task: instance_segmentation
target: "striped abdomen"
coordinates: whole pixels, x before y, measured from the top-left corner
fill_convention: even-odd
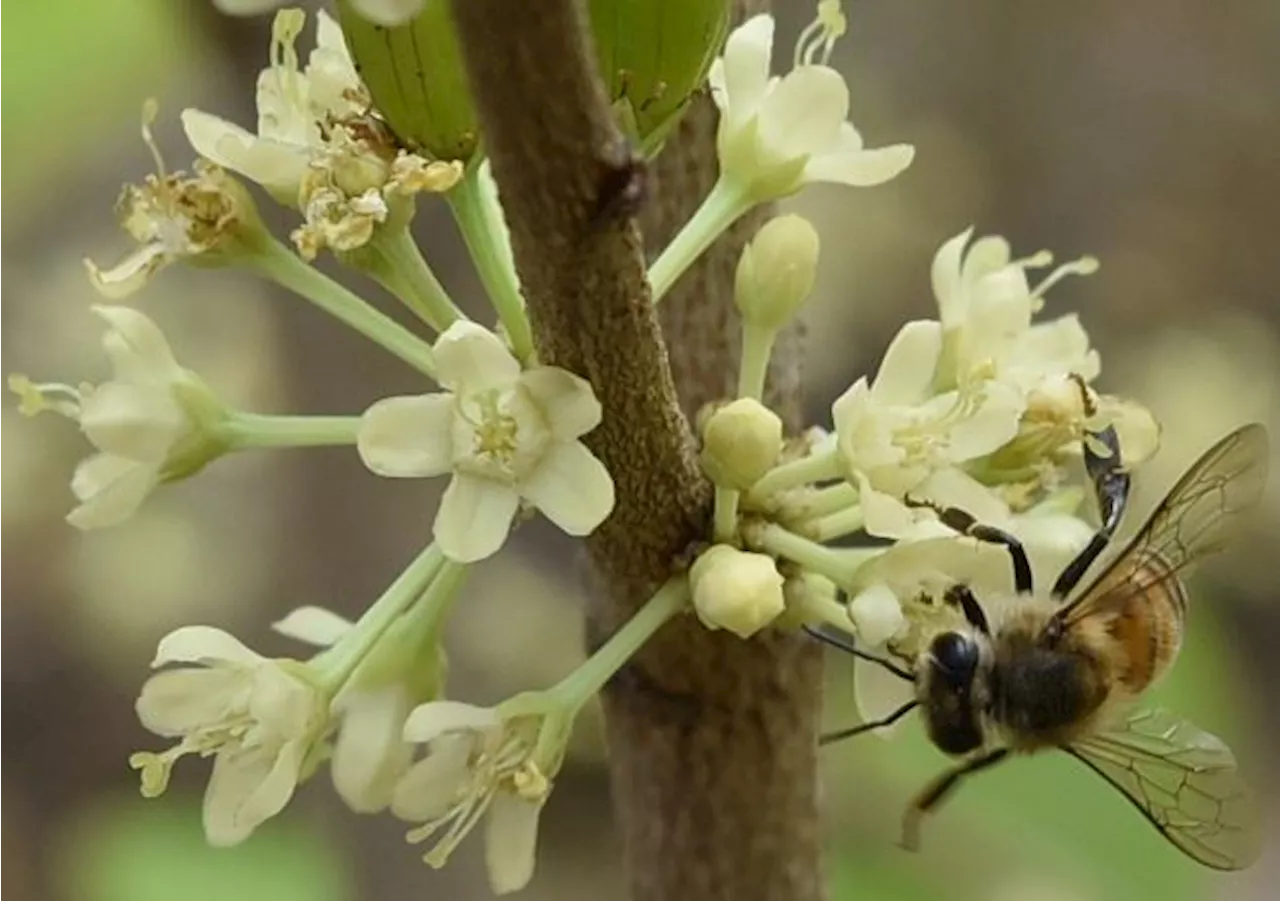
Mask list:
[[[1128,692],[1138,694],[1147,688],[1165,672],[1175,659],[1181,643],[1187,605],[1186,591],[1176,574],[1160,556],[1151,551],[1137,560],[1130,560],[1118,579],[1104,581],[1096,601],[1088,605],[1089,610],[1106,615],[1106,631],[1122,651],[1118,677]]]

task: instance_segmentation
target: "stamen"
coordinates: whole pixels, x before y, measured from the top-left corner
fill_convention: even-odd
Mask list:
[[[167,177],[163,159],[152,133],[151,127],[158,115],[158,101],[153,97],[144,101],[142,109],[141,126],[141,132],[142,138],[152,155],[155,165],[158,179],[162,184]]]
[[[278,88],[281,94],[293,101],[293,106],[300,109],[305,107],[303,93],[301,89],[301,75],[295,43],[305,23],[305,14],[301,9],[291,8],[277,12],[272,27],[272,39],[270,51],[270,67],[276,78]]]
[[[79,419],[83,395],[81,391],[63,383],[33,383],[26,375],[15,373],[8,377],[8,386],[19,398],[19,410],[22,415],[30,417],[45,411],[52,411],[71,419]]]
[[[1061,265],[1037,285],[1032,292],[1032,298],[1041,299],[1047,290],[1067,276],[1074,275],[1091,275],[1101,267],[1097,257],[1086,255],[1074,261]]]
[[[793,66],[798,68],[802,65],[814,65],[816,57],[819,64],[827,65],[836,41],[847,32],[847,20],[841,8],[840,0],[818,0],[816,19],[803,29],[797,40],[793,61]]]

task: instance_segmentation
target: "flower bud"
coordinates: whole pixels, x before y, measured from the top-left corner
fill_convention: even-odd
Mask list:
[[[599,66],[623,129],[647,157],[655,155],[687,106],[688,99],[704,82],[711,64],[719,52],[728,26],[728,0],[590,0],[589,7]]]
[[[899,600],[892,590],[882,583],[877,583],[865,589],[855,596],[848,606],[848,612],[858,639],[867,645],[878,646],[894,636],[906,622]]]
[[[753,398],[740,398],[716,410],[708,417],[703,428],[703,466],[716,483],[739,489],[748,488],[776,463],[783,446],[782,423],[777,414]]]
[[[818,233],[807,220],[797,215],[789,214],[776,217],[764,225],[743,251],[737,268],[735,286],[735,300],[742,315],[752,325],[772,331],[781,329],[798,310],[813,288],[819,248]]]
[[[694,607],[699,619],[710,629],[726,629],[745,639],[768,625],[785,610],[782,576],[778,573],[774,560],[767,555],[741,551],[729,545],[715,545],[701,555],[690,569],[690,576]]]
[[[355,0],[339,0],[337,7],[342,28],[349,49],[378,112],[382,115],[398,139],[410,150],[423,150],[436,159],[469,161],[478,149],[479,131],[448,2],[437,0],[423,3],[420,14],[401,25],[390,27],[379,25],[362,16]]]

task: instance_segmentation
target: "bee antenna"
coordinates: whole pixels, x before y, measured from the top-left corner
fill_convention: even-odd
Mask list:
[[[822,643],[828,645],[858,658],[877,665],[901,679],[911,682],[915,681],[914,674],[888,660],[863,651],[857,648],[851,639],[838,638],[812,626],[804,625],[803,629],[808,635]]]
[[[912,700],[905,703],[888,715],[880,719],[860,724],[860,725],[824,734],[819,737],[819,745],[823,746],[861,734],[868,731],[889,726],[920,705],[917,700]]]

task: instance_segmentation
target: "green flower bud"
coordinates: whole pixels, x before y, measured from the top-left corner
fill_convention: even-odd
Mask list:
[[[729,6],[727,0],[590,0],[589,7],[600,69],[624,130],[646,156],[654,156],[680,117],[690,96],[702,86],[712,63],[722,47],[727,29]]]
[[[789,214],[776,217],[764,225],[744,249],[736,272],[735,301],[741,313],[749,324],[772,332],[784,327],[809,295],[814,284],[819,247],[818,235],[812,225],[800,216]]]
[[[360,15],[350,0],[338,0],[337,9],[347,45],[376,108],[401,143],[414,152],[425,152],[436,159],[470,161],[479,146],[479,129],[462,62],[461,52],[446,0],[425,0],[419,14],[401,26],[390,27],[374,24]]]
[[[752,398],[740,398],[718,409],[707,419],[703,429],[703,465],[715,482],[739,489],[748,488],[776,463],[783,447],[782,422],[778,415]]]

